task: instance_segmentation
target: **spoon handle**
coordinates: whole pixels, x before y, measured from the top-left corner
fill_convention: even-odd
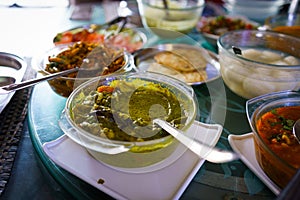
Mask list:
[[[80,69],[78,68],[75,68],[71,69],[56,73],[52,74],[39,78],[29,80],[19,83],[15,83],[1,87],[0,94],[4,93],[8,93],[13,91],[26,88],[30,86],[32,86],[42,81],[54,79],[54,78],[65,75],[75,72],[76,72]]]
[[[298,1],[300,0],[292,0],[289,7],[288,14],[288,20],[287,25],[290,26],[294,25],[294,24],[296,17],[296,12],[298,4]]]
[[[289,7],[288,14],[295,14],[296,12],[297,7],[298,5],[298,1],[300,0],[292,0]]]
[[[202,142],[194,140],[187,136],[180,130],[175,128],[169,124],[165,121],[158,119],[154,119],[153,122],[169,133],[180,142],[184,145],[201,158],[203,158],[210,162],[215,163],[220,163],[229,162],[238,159],[239,157],[236,153],[214,147],[211,146]]]

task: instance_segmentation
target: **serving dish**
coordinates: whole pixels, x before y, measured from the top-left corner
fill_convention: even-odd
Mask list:
[[[147,38],[145,34],[137,29],[126,27],[125,28],[125,24],[118,24],[119,21],[125,23],[126,18],[116,18],[116,19],[107,24],[90,24],[73,28],[56,34],[52,42],[56,45],[69,43],[83,41],[83,42],[98,43],[106,43],[112,45],[116,47],[122,48],[128,52],[132,52],[143,47],[143,45],[147,42]]]
[[[134,54],[134,59],[137,71],[144,71],[160,73],[180,80],[190,85],[198,85],[210,82],[218,79],[221,75],[219,71],[219,63],[218,56],[214,53],[203,48],[195,45],[181,44],[162,44],[142,49]],[[164,63],[159,63],[155,60],[155,56],[163,52],[171,52],[188,61],[190,61],[194,68],[189,72],[178,70],[173,67],[164,66]],[[165,61],[173,60],[175,63],[173,56],[172,58],[164,57]],[[197,64],[201,65],[199,69]]]
[[[76,88],[67,100],[66,106],[63,113],[59,124],[63,131],[72,139],[79,144],[85,147],[96,159],[109,165],[126,168],[133,168],[142,167],[154,164],[168,157],[178,145],[178,142],[170,135],[153,124],[152,120],[156,118],[161,118],[171,123],[180,130],[187,130],[196,118],[198,112],[197,101],[193,89],[189,86],[175,79],[156,73],[149,73],[132,73],[96,78],[90,80]]]
[[[190,32],[195,26],[199,18],[202,14],[205,4],[204,0],[169,0],[165,5],[164,2],[166,1],[158,0],[154,1],[148,0],[138,0],[138,5],[139,13],[141,17],[143,25],[147,28],[156,33],[155,29],[165,29],[170,30],[176,32],[180,32],[185,34]]]
[[[21,82],[25,73],[27,66],[27,64],[24,59],[16,55],[9,53],[4,52],[0,52],[0,87],[11,84]],[[11,93],[0,95],[0,114],[6,106],[7,105],[14,94],[14,92],[9,92]]]
[[[300,92],[294,91],[280,91],[282,92],[271,93],[251,99],[246,102],[246,106],[247,118],[254,135],[254,139],[256,158],[259,164],[264,171],[279,187],[284,188],[292,178],[299,168],[300,166],[300,145],[292,132],[293,125],[300,117]]]
[[[243,15],[250,19],[258,22],[263,23],[266,18],[270,16],[276,15],[284,4],[288,2],[287,0],[250,0],[252,1],[246,0],[224,0],[224,7],[227,9],[228,13],[238,15]]]
[[[291,36],[270,31],[250,30],[238,30],[236,31],[231,31],[224,34],[219,38],[218,43],[220,70],[225,84],[235,93],[243,98],[248,99],[268,93],[281,91],[284,90],[298,90],[300,86],[300,53],[298,50],[300,47],[300,38],[293,37]]]
[[[133,169],[122,169],[106,165],[93,158],[84,148],[64,135],[58,139],[44,143],[43,149],[47,156],[59,166],[74,175],[98,189],[108,194],[114,198],[119,199],[179,199],[205,161],[197,156],[180,144],[168,158],[161,162],[151,166]],[[197,138],[201,141],[213,146],[216,144],[221,134],[222,130],[211,125],[207,125],[195,121],[187,131],[187,135],[192,136],[195,131],[204,132],[206,136]]]
[[[221,16],[201,17],[197,24],[196,28],[203,36],[205,40],[209,43],[214,46],[217,46],[217,41],[220,35],[221,35],[229,31],[245,29],[250,30],[256,29],[260,26],[259,25],[258,23],[250,20],[246,17],[241,15],[219,15]]]
[[[100,44],[83,42],[76,42],[74,43],[67,43],[58,45],[37,56],[33,57],[32,64],[39,73],[43,75],[49,75],[58,72],[77,67],[79,67],[79,71],[77,73],[73,73],[63,77],[58,78],[48,81],[52,89],[58,94],[64,97],[68,97],[75,88],[86,81],[94,77],[105,76],[111,74],[125,73],[131,70],[132,55],[122,49],[104,44]]]
[[[266,30],[271,30],[282,33],[287,34],[298,37],[300,37],[300,14],[295,14],[295,15],[291,20],[291,16],[287,13],[283,13],[283,14],[276,15],[268,17],[265,21],[264,24],[263,28],[268,29]]]

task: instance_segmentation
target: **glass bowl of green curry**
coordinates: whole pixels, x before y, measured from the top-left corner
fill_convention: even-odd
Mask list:
[[[153,119],[159,118],[165,120],[175,127],[184,131],[188,129],[194,121],[198,113],[197,101],[193,89],[186,84],[176,79],[160,74],[147,72],[139,73],[131,73],[92,79],[75,89],[68,99],[66,105],[59,123],[63,131],[73,140],[86,148],[89,153],[95,158],[100,161],[111,166],[122,168],[139,168],[149,166],[164,160],[173,153],[179,143],[169,134],[157,126],[152,123]]]

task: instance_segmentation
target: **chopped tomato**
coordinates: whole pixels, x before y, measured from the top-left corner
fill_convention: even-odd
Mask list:
[[[99,92],[105,92],[112,93],[114,89],[114,87],[108,86],[103,86],[105,85],[98,87],[97,90]]]
[[[61,44],[65,44],[75,42],[84,42],[102,44],[107,43],[105,44],[110,44],[113,46],[118,47],[125,50],[129,52],[132,52],[142,47],[144,41],[140,40],[136,40],[136,37],[131,33],[122,33],[115,35],[110,36],[109,38],[105,39],[106,34],[102,32],[91,32],[87,29],[83,29],[75,33],[70,32],[72,31],[67,31],[63,33],[58,34],[54,40],[55,45]]]
[[[78,32],[74,34],[73,35],[73,42],[81,41],[85,39],[90,33],[85,29],[82,31]]]
[[[65,43],[69,43],[72,42],[73,38],[73,34],[70,32],[65,32],[62,36],[58,42],[55,43],[61,43],[61,44]]]
[[[86,38],[81,41],[92,42],[99,43],[103,43],[104,39],[104,34],[94,33],[89,33]]]

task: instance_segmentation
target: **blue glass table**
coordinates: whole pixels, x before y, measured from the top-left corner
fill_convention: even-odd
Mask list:
[[[61,168],[48,158],[42,148],[43,144],[59,137],[64,134],[59,127],[58,122],[61,112],[65,106],[66,98],[60,96],[53,92],[47,83],[43,83],[34,87],[30,102],[28,115],[30,134],[34,147],[38,154],[43,164],[58,183],[59,183],[76,198],[94,199],[102,197],[108,198],[110,197]],[[221,164],[215,164],[207,162],[200,169],[182,196],[182,199],[213,199],[234,198],[273,199],[275,195],[239,160],[233,162]],[[234,94],[225,86],[221,78],[207,84],[199,85],[193,87],[198,99],[201,116],[200,121],[210,123],[210,122],[223,124],[224,128],[223,132],[217,146],[230,149],[227,138],[229,134],[241,134],[250,132],[245,113],[245,100]]]
[[[52,91],[47,82],[45,82],[34,87],[29,104],[28,113],[28,121],[29,131],[33,146],[40,159],[43,166],[50,175],[58,183],[72,196],[77,199],[110,199],[110,196],[88,184],[60,167],[51,160],[45,153],[42,147],[44,143],[51,141],[63,135],[62,131],[58,125],[58,120],[66,102],[66,98],[60,96]],[[250,169],[239,160],[233,162],[221,164],[216,164],[205,162],[191,182],[181,197],[181,199],[274,199],[275,195],[252,173]],[[245,112],[245,104],[246,100],[232,93],[224,84],[221,78],[215,80],[206,84],[196,85],[193,88],[197,96],[200,110],[200,121],[208,123],[218,123],[223,125],[224,129],[217,145],[222,148],[231,149],[227,138],[230,133],[238,135],[250,132],[250,128],[248,124]],[[206,48],[212,50],[216,50],[207,44],[199,34],[195,33],[191,33],[190,37]],[[70,23],[74,26],[86,23],[86,21]],[[103,18],[98,18],[95,22],[102,23]],[[153,45],[157,40],[149,42]],[[101,8],[99,12],[103,12]]]

